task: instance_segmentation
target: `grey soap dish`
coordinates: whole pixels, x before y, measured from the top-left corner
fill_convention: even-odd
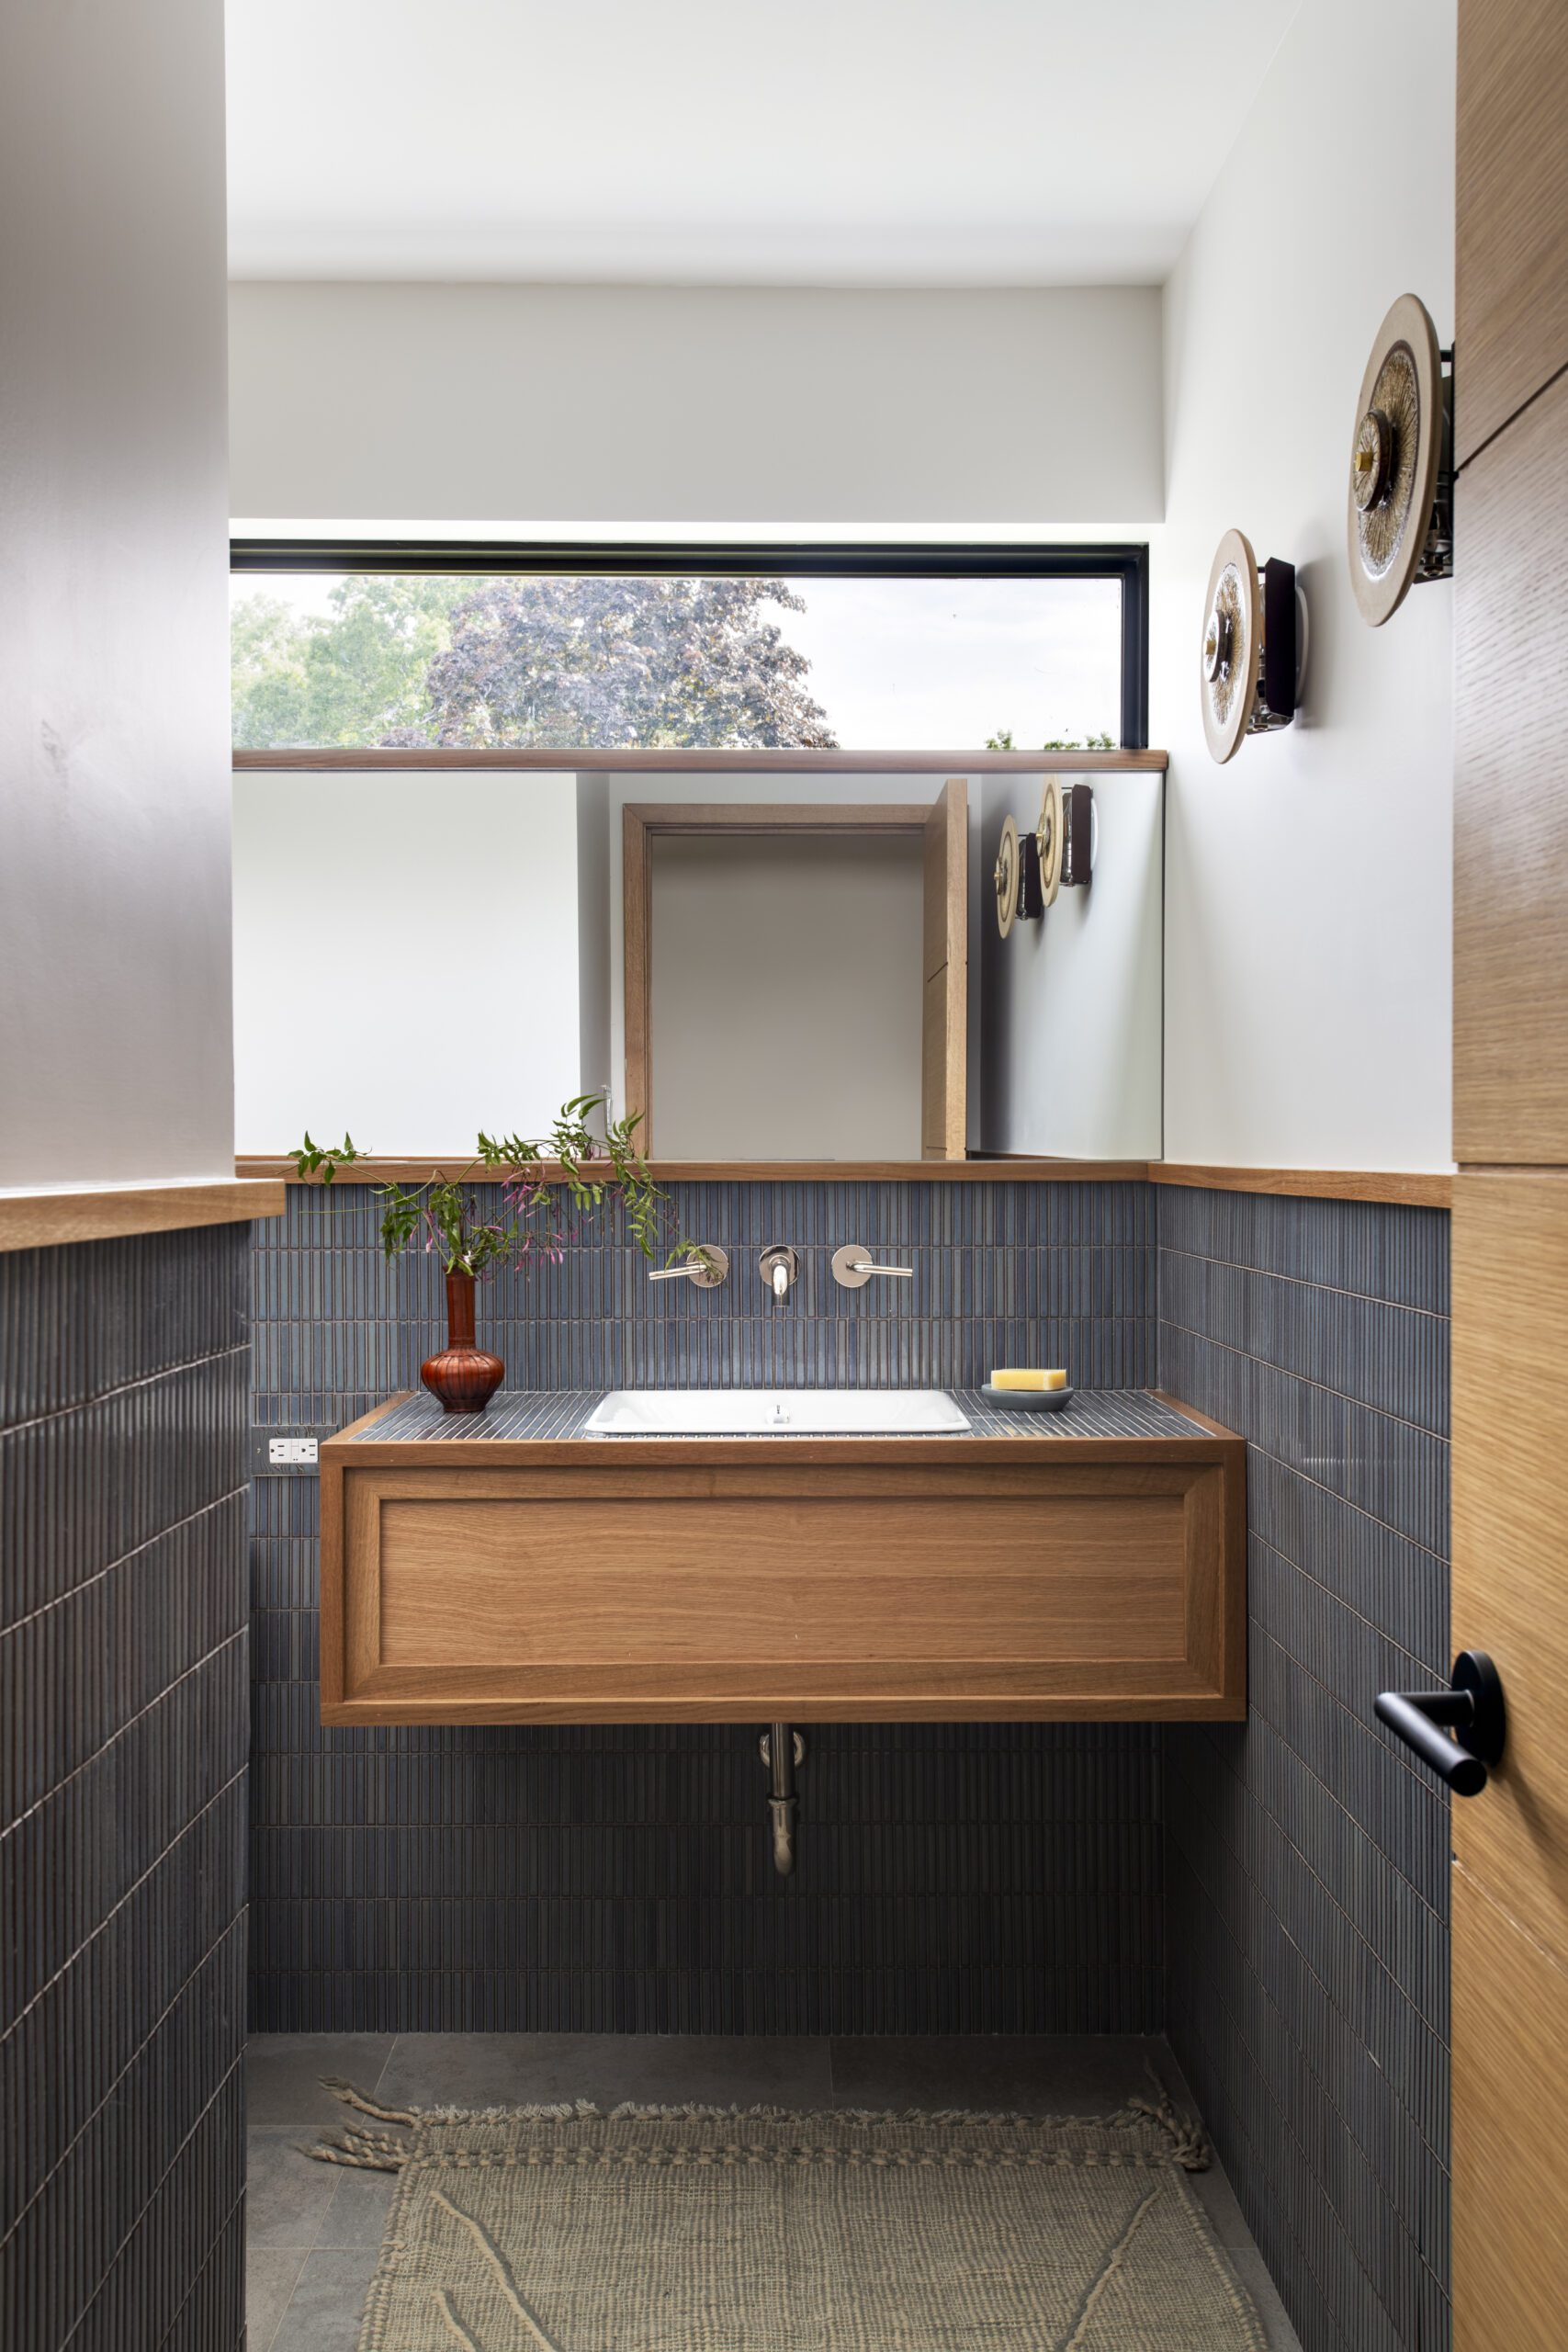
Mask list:
[[[981,1393],[1000,1409],[1030,1411],[1059,1411],[1070,1401],[1075,1393],[1071,1385],[1057,1390],[1029,1390],[999,1389],[986,1382]]]

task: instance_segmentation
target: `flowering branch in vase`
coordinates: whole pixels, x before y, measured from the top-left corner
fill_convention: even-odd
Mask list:
[[[446,1273],[480,1278],[498,1263],[525,1264],[533,1257],[558,1263],[581,1228],[566,1220],[568,1201],[580,1217],[602,1211],[608,1198],[621,1201],[629,1232],[645,1258],[657,1255],[660,1218],[670,1197],[655,1183],[635,1139],[641,1114],[612,1120],[606,1093],[600,1091],[568,1100],[544,1136],[478,1135],[476,1158],[455,1176],[434,1170],[425,1182],[409,1187],[391,1182],[373,1187],[381,1204],[380,1242],[387,1260],[423,1240],[425,1252],[438,1257]],[[341,1146],[318,1146],[308,1133],[292,1155],[299,1178],[330,1186],[341,1170],[366,1156],[346,1133]],[[500,1183],[503,1205],[501,1216],[484,1216],[475,1186],[481,1182]],[[669,1260],[694,1254],[694,1246],[677,1239]],[[595,1134],[589,1123],[599,1114],[604,1135]]]

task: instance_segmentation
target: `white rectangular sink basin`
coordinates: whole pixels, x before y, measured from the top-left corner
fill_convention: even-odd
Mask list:
[[[927,1390],[774,1389],[671,1390],[610,1391],[598,1405],[586,1424],[587,1431],[620,1435],[738,1435],[919,1434],[960,1431],[969,1428],[968,1419],[946,1392]]]

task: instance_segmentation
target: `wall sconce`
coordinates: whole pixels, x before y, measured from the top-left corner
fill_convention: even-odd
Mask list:
[[[1040,820],[1032,831],[1021,832],[1011,812],[1004,818],[993,878],[998,934],[1006,939],[1016,922],[1038,920],[1055,900],[1060,888],[1087,887],[1092,875],[1095,826],[1093,791],[1088,782],[1064,786],[1056,775],[1045,778]]]
[[[1362,618],[1375,628],[1389,619],[1413,585],[1453,576],[1453,353],[1440,349],[1432,318],[1416,296],[1405,293],[1394,302],[1380,328],[1363,377],[1351,447],[1348,500],[1348,554],[1352,588]]]
[[[1249,542],[1239,530],[1231,529],[1222,538],[1210,573],[1201,651],[1201,688],[1205,735],[1213,758],[1222,763],[1234,757],[1244,737],[1288,727],[1297,713],[1304,674],[1308,635],[1306,605],[1292,565],[1274,558],[1259,568]]]

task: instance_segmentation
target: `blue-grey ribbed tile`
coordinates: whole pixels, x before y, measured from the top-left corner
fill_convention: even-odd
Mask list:
[[[1168,2029],[1307,2352],[1448,2343],[1448,1800],[1374,1718],[1378,1689],[1437,1687],[1448,1669],[1448,1218],[1436,1211],[1159,1188],[1157,1280],[1159,1383],[1248,1438],[1249,1719],[1246,1727],[1173,1728],[1165,1736]]]
[[[248,1232],[219,1227],[0,1256],[0,2298],[19,2344],[103,2352],[125,2344],[233,2347],[243,2327],[238,2059],[243,2023],[246,1677],[245,1515]]]
[[[614,1446],[636,1445],[639,1440],[589,1433],[586,1424],[602,1396],[600,1390],[522,1392],[505,1388],[496,1393],[483,1416],[448,1416],[434,1398],[423,1391],[396,1401],[357,1433],[356,1442],[418,1442],[424,1438],[481,1446],[487,1442],[576,1439]],[[968,1421],[968,1430],[953,1432],[951,1442],[961,1445],[966,1436],[1020,1435],[1049,1440],[1087,1436],[1190,1436],[1199,1426],[1163,1401],[1136,1389],[1076,1395],[1063,1411],[1047,1413],[1005,1408],[977,1392],[955,1385],[951,1393]]]
[[[1437,1432],[1446,1431],[1449,1420],[1447,1321],[1439,1317],[1256,1271],[1222,1265],[1209,1260],[1166,1253],[1161,1263],[1160,1312],[1164,1321]]]
[[[499,1276],[479,1293],[480,1334],[508,1363],[508,1389],[549,1392],[547,1418],[610,1385],[929,1385],[972,1391],[998,1362],[1062,1362],[1082,1387],[1174,1390],[1250,1438],[1256,1727],[1240,1738],[1131,1726],[817,1726],[802,1792],[812,1820],[797,1880],[782,1898],[756,1835],[757,1766],[739,1728],[324,1732],[314,1713],[313,1485],[259,1477],[254,1510],[256,2017],[273,2026],[878,2031],[1118,2029],[1168,2013],[1223,2135],[1254,2165],[1251,2218],[1312,2351],[1441,2342],[1446,2249],[1446,2023],[1439,1808],[1359,1712],[1369,1679],[1440,1669],[1446,1637],[1447,1221],[1434,1214],[1111,1184],[779,1182],[674,1186],[669,1228],[730,1251],[731,1282],[716,1295],[657,1284],[615,1223],[579,1234],[562,1262]],[[383,1265],[364,1197],[298,1203],[257,1252],[257,1425],[330,1430],[417,1374],[443,1330],[440,1281],[428,1261]],[[911,1283],[839,1293],[827,1261],[846,1239],[916,1270]],[[763,1291],[756,1255],[781,1239],[802,1252],[802,1277],[783,1310]],[[1251,2030],[1278,2079],[1234,2043]],[[1173,1862],[1168,1922],[1159,1904],[1168,1840]]]
[[[750,2028],[1097,2026],[1151,2019],[1158,2002],[1159,1747],[1146,1727],[827,1725],[812,1732],[815,1860],[804,1860],[785,1910],[756,1833],[760,1772],[750,1735],[721,1726],[324,1732],[315,1715],[314,1482],[262,1476],[253,1503],[255,2015],[294,2026],[374,2015],[383,2023]],[[780,1182],[672,1186],[666,1232],[724,1246],[733,1269],[721,1293],[655,1284],[615,1218],[584,1222],[561,1261],[500,1273],[479,1292],[479,1336],[506,1360],[508,1386],[481,1424],[445,1424],[444,1436],[575,1429],[599,1392],[612,1385],[935,1385],[972,1392],[1000,1361],[1062,1361],[1078,1385],[1138,1392],[1154,1377],[1153,1216],[1145,1186]],[[442,1287],[430,1261],[382,1263],[364,1193],[339,1187],[335,1200],[291,1193],[288,1216],[257,1247],[254,1351],[258,1428],[328,1430],[417,1375],[443,1332]],[[913,1282],[840,1292],[829,1260],[844,1240],[915,1269]],[[1180,1420],[1138,1395],[1075,1405],[1078,1427],[1182,1429]],[[768,1296],[756,1259],[779,1239],[801,1252],[801,1278],[782,1309]],[[979,1430],[1043,1427],[968,1398]],[[660,1966],[640,1976],[627,1961],[653,1934]],[[420,1427],[430,1401],[418,1394],[402,1423]]]
[[[1255,1269],[1332,1291],[1350,1292],[1446,1317],[1449,1311],[1449,1216],[1446,1211],[1377,1204],[1297,1198],[1162,1186],[1157,1189],[1158,1238],[1162,1252],[1189,1255],[1232,1266]]]
[[[725,1726],[323,1731],[315,1713],[314,1482],[256,1478],[250,1542],[254,1608],[254,2014],[261,2024],[299,2029],[374,2018],[379,2026],[743,2030],[1122,2030],[1154,2021],[1161,1973],[1159,1747],[1147,1726],[821,1726],[811,1733],[813,1854],[782,1899],[757,1828],[761,1778],[752,1733]],[[506,1360],[508,1385],[481,1424],[445,1424],[443,1436],[572,1430],[609,1385],[934,1385],[972,1392],[998,1361],[1063,1361],[1081,1385],[1146,1389],[1154,1366],[1152,1223],[1142,1187],[784,1182],[675,1186],[670,1228],[729,1250],[732,1280],[720,1294],[648,1283],[648,1266],[615,1226],[581,1232],[561,1261],[500,1274],[479,1293],[479,1336]],[[398,1386],[418,1391],[419,1363],[442,1339],[442,1292],[430,1266],[383,1267],[361,1204],[291,1198],[289,1216],[257,1253],[257,1426],[326,1430]],[[916,1270],[913,1283],[840,1293],[828,1261],[846,1239]],[[1082,1427],[1183,1429],[1166,1409],[1136,1395],[1075,1405]],[[801,1251],[801,1279],[783,1309],[768,1296],[756,1258],[777,1239]],[[977,1430],[1042,1429],[967,1396]],[[398,1425],[419,1426],[431,1402],[419,1392]]]
[[[1448,1559],[1440,1553],[1426,1550],[1267,1454],[1254,1449],[1248,1462],[1247,1503],[1250,1532],[1314,1584],[1325,1589],[1433,1672],[1444,1670],[1450,1658]]]
[[[1255,1442],[1260,1449],[1430,1552],[1447,1552],[1449,1510],[1448,1443],[1444,1435],[1363,1406],[1339,1393],[1174,1326],[1161,1323],[1159,1347],[1160,1385],[1194,1402]]]

